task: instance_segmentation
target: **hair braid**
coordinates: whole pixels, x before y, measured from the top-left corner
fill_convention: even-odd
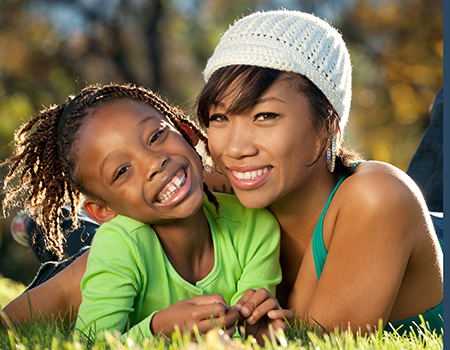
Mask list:
[[[60,258],[64,257],[63,246],[65,239],[62,228],[62,207],[70,204],[70,213],[76,228],[78,224],[77,213],[81,208],[85,196],[99,198],[87,188],[77,174],[76,157],[74,150],[79,130],[86,118],[107,102],[121,98],[127,98],[150,104],[169,120],[191,146],[195,148],[189,136],[180,124],[189,126],[201,141],[206,143],[207,139],[205,134],[177,108],[170,105],[158,95],[147,88],[128,85],[109,84],[105,86],[93,85],[82,89],[77,96],[69,96],[66,103],[53,106],[42,111],[21,127],[15,135],[16,152],[1,165],[10,164],[10,169],[4,181],[4,190],[6,194],[3,204],[5,216],[11,207],[21,207],[29,211],[36,219],[37,224],[42,230],[46,247],[57,254]],[[204,183],[204,190],[208,198],[218,210],[218,201]],[[16,178],[20,180],[19,184],[13,184]],[[197,152],[201,160],[201,155]]]
[[[12,163],[8,174],[4,181],[4,186],[6,194],[3,204],[5,213],[13,206],[20,206],[29,211],[36,219],[38,226],[46,229],[44,243],[61,257],[63,256],[62,246],[65,240],[61,228],[61,207],[66,201],[66,193],[72,190],[67,182],[60,160],[59,149],[56,137],[56,130],[59,119],[67,105],[61,104],[42,111],[19,129],[15,136],[15,141],[17,145],[15,155],[6,160],[3,164]],[[16,187],[12,187],[15,178],[18,178],[20,182]]]

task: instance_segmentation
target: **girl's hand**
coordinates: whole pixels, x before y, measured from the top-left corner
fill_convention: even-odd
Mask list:
[[[177,325],[182,333],[188,332],[193,335],[194,324],[196,325],[200,333],[205,333],[209,330],[215,327],[219,327],[226,330],[231,337],[235,330],[235,325],[240,315],[236,308],[228,306],[222,295],[218,294],[212,295],[201,295],[177,302],[167,308],[156,313],[153,318],[150,327],[153,334],[158,335],[162,334],[169,336],[174,330],[174,326]]]
[[[281,329],[285,330],[288,324],[294,320],[294,314],[291,310],[281,309],[278,301],[270,292],[263,288],[256,290],[247,290],[235,305],[246,323],[246,327],[247,333],[252,334],[257,340],[259,344],[263,345],[263,334],[269,335],[269,324],[272,324],[274,329]]]

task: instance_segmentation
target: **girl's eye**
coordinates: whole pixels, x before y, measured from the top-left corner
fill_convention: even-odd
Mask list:
[[[254,119],[256,121],[265,121],[274,119],[278,117],[280,115],[276,113],[260,113],[256,115]]]
[[[164,129],[157,131],[151,138],[149,144],[150,142],[150,145],[157,141],[160,136],[161,136],[165,129]]]
[[[213,115],[209,117],[209,122],[224,122],[228,120],[226,116],[222,114],[216,113],[218,114],[213,114]]]
[[[116,172],[116,173],[114,177],[114,181],[118,179],[122,176],[128,171],[130,167],[129,166],[125,166],[121,168]]]

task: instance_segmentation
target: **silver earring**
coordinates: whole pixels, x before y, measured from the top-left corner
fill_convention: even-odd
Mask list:
[[[327,149],[327,164],[328,170],[332,173],[333,173],[335,168],[336,154],[336,137],[334,133],[331,133],[331,140],[330,144]]]

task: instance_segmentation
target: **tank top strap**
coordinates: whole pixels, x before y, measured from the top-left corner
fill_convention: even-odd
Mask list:
[[[330,203],[335,193],[343,181],[347,177],[343,175],[339,175],[338,181],[328,198],[318,222],[314,230],[312,241],[312,247],[315,266],[317,275],[317,279],[319,280],[327,257],[327,252],[324,244],[323,237],[323,221]]]

